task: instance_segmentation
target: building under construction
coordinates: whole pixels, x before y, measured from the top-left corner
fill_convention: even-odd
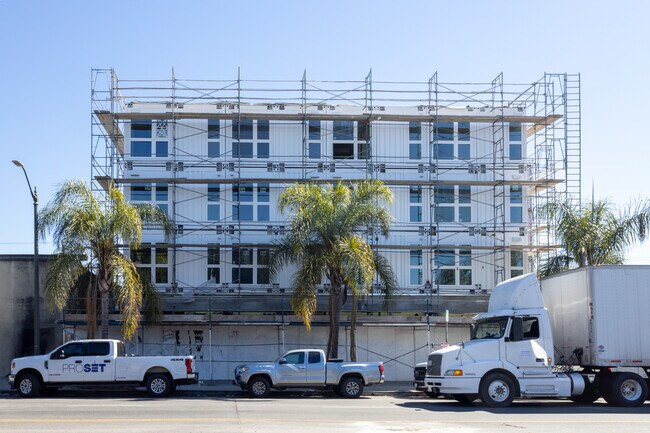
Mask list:
[[[380,236],[376,227],[359,227],[373,248],[389,258],[401,287],[386,308],[379,280],[358,310],[375,316],[384,312],[428,317],[446,310],[463,313],[482,309],[492,287],[503,279],[533,271],[555,247],[553,232],[540,210],[546,202],[565,197],[581,199],[580,77],[576,74],[547,74],[529,84],[506,84],[502,74],[483,83],[457,83],[440,81],[437,73],[424,82],[374,82],[372,72],[358,81],[309,80],[305,71],[301,79],[280,81],[243,79],[239,72],[234,79],[196,80],[171,77],[159,80],[123,80],[111,69],[92,70],[92,183],[95,190],[104,191],[111,180],[120,186],[132,203],[154,203],[167,211],[176,229],[169,242],[155,229],[144,230],[142,249],[129,252],[138,266],[165,295],[165,313],[184,314],[219,315],[290,313],[291,268],[271,281],[267,267],[270,247],[290,229],[275,203],[286,186],[301,182],[328,184],[378,178],[393,189],[395,200],[389,208],[394,218],[389,237]],[[325,311],[328,283],[325,278],[317,289],[320,311]]]

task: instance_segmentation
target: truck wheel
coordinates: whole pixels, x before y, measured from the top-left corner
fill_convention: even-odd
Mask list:
[[[247,388],[248,392],[251,397],[258,398],[263,398],[269,395],[271,390],[270,383],[267,378],[261,377],[255,377],[249,381]]]
[[[607,402],[613,405],[627,407],[636,407],[644,404],[648,394],[648,386],[642,377],[634,373],[623,372],[621,373],[614,373],[609,379],[607,383],[608,390],[605,394],[605,398]]]
[[[339,390],[342,396],[346,398],[357,398],[361,396],[363,392],[364,387],[363,382],[359,379],[355,377],[347,377],[341,381],[339,386]]]
[[[504,374],[498,373],[493,373],[484,378],[480,386],[480,395],[481,399],[487,406],[497,408],[510,406],[515,396],[515,387],[511,379]]]
[[[39,379],[35,375],[31,374],[26,374],[19,376],[16,382],[16,388],[20,397],[27,398],[31,398],[36,397],[40,394],[41,388],[41,384]]]
[[[149,376],[146,382],[146,388],[149,394],[153,397],[166,397],[171,393],[173,386],[172,382],[168,375],[164,374],[157,373]]]
[[[458,402],[462,404],[467,405],[471,404],[478,398],[478,394],[454,394],[450,396]]]

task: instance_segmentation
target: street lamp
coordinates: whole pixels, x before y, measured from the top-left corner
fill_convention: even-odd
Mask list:
[[[39,261],[38,238],[38,197],[36,187],[32,188],[31,184],[24,166],[19,160],[12,160],[13,164],[22,169],[24,174],[33,200],[34,208],[34,299],[33,303],[34,315],[34,355],[40,354],[40,299],[39,276]]]

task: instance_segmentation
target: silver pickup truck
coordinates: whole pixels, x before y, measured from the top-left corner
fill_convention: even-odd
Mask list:
[[[337,395],[348,398],[356,398],[362,395],[364,387],[384,382],[384,367],[382,362],[365,363],[349,362],[343,362],[339,360],[326,360],[324,351],[315,349],[290,350],[273,362],[265,363],[245,364],[236,367],[234,383],[239,386],[252,397],[264,397],[268,396],[272,388],[278,389],[291,388],[332,388]]]

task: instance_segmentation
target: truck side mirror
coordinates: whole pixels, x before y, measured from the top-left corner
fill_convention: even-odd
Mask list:
[[[287,363],[287,362],[286,358],[280,358],[278,362],[280,366],[281,365],[286,365]]]
[[[512,320],[510,337],[511,337],[510,341],[523,341],[523,317],[513,317]]]

